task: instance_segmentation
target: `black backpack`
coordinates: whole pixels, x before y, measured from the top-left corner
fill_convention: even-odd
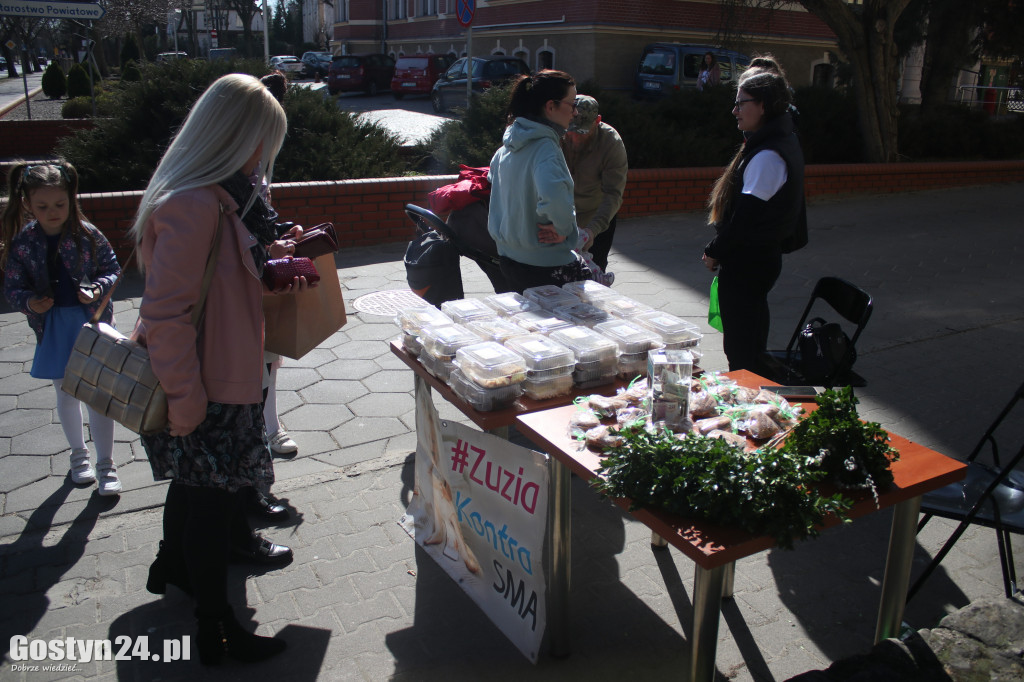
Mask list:
[[[810,320],[801,331],[798,341],[798,348],[800,352],[800,371],[807,381],[818,383],[828,379],[839,369],[850,369],[856,359],[856,351],[847,335],[837,323],[826,323],[824,319],[817,317]],[[850,358],[845,367],[840,367],[849,350]]]
[[[427,231],[419,230],[417,236],[408,244],[404,259],[409,287],[431,304],[437,306],[446,301],[464,298],[464,292],[460,266],[460,253],[455,244],[432,230]]]

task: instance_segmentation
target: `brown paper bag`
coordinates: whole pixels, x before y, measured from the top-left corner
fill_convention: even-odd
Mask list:
[[[321,278],[317,286],[300,294],[272,296],[264,296],[263,303],[265,322],[265,350],[295,359],[300,358],[323,342],[346,323],[346,312],[333,254],[325,254],[313,260]]]

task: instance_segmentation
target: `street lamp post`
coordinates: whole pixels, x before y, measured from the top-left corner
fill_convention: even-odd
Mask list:
[[[176,59],[178,56],[178,40],[177,36],[179,21],[178,17],[182,14],[180,9],[174,9],[173,12],[174,16],[173,23],[174,45],[175,57]]]

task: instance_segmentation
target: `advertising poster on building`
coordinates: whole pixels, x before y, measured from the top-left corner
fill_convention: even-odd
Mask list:
[[[547,456],[461,424],[439,420],[426,383],[416,377],[417,441],[414,496],[400,524],[472,599],[532,663],[537,661],[546,622],[544,551],[549,483]]]

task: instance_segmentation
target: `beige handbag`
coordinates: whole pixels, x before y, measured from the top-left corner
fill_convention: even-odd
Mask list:
[[[110,418],[134,432],[146,435],[160,432],[166,427],[168,407],[166,395],[152,369],[147,349],[99,320],[113,292],[113,286],[87,324],[83,326],[76,340],[65,371],[62,390],[84,403],[97,412]],[[221,217],[207,263],[199,298],[192,311],[191,322],[197,328],[201,320],[207,294],[212,279],[222,230]]]

